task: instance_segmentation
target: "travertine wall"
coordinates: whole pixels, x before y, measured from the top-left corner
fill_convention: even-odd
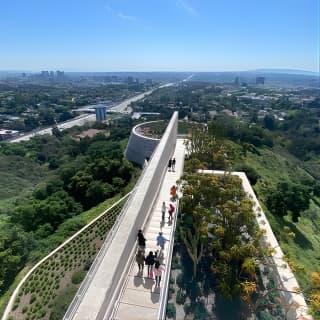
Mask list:
[[[148,137],[141,135],[138,131],[139,127],[143,126],[148,123],[153,123],[148,121],[147,123],[143,123],[136,126],[132,129],[127,147],[125,153],[126,158],[130,161],[143,167],[145,160],[150,158],[160,141],[160,139],[156,139]]]

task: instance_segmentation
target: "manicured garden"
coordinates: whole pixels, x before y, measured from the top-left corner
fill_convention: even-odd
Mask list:
[[[23,284],[16,297],[8,320],[31,320],[40,319],[61,320],[65,312],[91,265],[127,199],[126,197],[106,211],[74,237],[69,240],[50,256],[46,259],[34,270]]]

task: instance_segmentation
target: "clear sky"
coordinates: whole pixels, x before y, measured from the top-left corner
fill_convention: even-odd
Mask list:
[[[109,0],[0,0],[0,70],[28,70],[32,71],[47,70],[84,71],[225,71],[250,70],[260,68],[286,68],[319,71],[319,0]]]

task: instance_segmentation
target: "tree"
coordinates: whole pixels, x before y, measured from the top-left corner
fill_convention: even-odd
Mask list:
[[[34,246],[34,242],[31,234],[28,234],[21,229],[21,227],[14,225],[10,223],[3,222],[1,223],[0,242],[0,292],[4,287],[10,283],[10,281],[16,274],[24,264],[28,255],[30,251]]]
[[[186,174],[183,178],[182,188],[183,196],[181,203],[181,220],[180,235],[194,266],[193,275],[196,278],[198,268],[202,260],[208,260],[210,269],[203,272],[213,272],[216,277],[220,291],[226,296],[232,297],[240,293],[241,285],[241,279],[255,279],[256,260],[262,256],[264,251],[260,249],[259,242],[262,233],[255,222],[255,215],[252,209],[253,204],[245,195],[241,186],[241,180],[237,177],[228,174],[222,175],[200,174]],[[206,255],[204,255],[204,248],[206,248]]]
[[[277,188],[275,191],[271,191],[267,199],[267,205],[269,210],[273,213],[282,216],[286,215],[289,210],[292,214],[292,221],[297,222],[300,216],[301,212],[305,210],[309,207],[309,203],[310,199],[309,192],[307,188],[301,185],[293,184],[286,182],[281,182],[277,184]]]
[[[189,255],[193,262],[193,277],[196,278],[198,265],[203,255],[204,244],[200,239],[200,235],[199,231],[196,227],[193,231],[193,233],[190,229],[184,230],[186,229],[181,229],[180,231],[181,237],[185,245]]]
[[[273,115],[266,115],[263,119],[263,123],[265,128],[271,131],[273,131],[274,130],[276,125],[275,123],[275,119]]]
[[[232,152],[226,146],[221,139],[218,139],[214,136],[208,134],[206,126],[198,126],[194,127],[193,126],[191,139],[186,142],[186,147],[187,153],[191,159],[196,159],[201,162],[209,169],[224,169],[228,168],[230,163],[232,159]]]
[[[114,194],[114,190],[113,186],[107,183],[104,183],[100,181],[92,181],[89,185],[85,195],[85,207],[89,208],[109,198]]]

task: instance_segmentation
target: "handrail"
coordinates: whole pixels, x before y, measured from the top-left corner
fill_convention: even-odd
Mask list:
[[[136,244],[132,249],[130,253],[129,258],[124,268],[123,267],[123,271],[121,279],[118,283],[118,287],[121,286],[121,288],[119,291],[118,297],[114,304],[114,308],[110,316],[110,319],[114,319],[114,315],[116,315],[119,308],[120,302],[124,292],[125,288],[126,276],[131,265],[135,257],[135,253],[137,250],[138,245]],[[150,215],[148,214],[141,227],[142,231],[147,224],[150,218]],[[154,200],[153,204],[150,208],[149,212],[152,212],[156,204],[156,201]],[[158,189],[154,198],[155,200],[158,196],[160,191],[160,185],[162,184],[159,184]],[[161,180],[162,182],[166,173],[165,169],[162,174]],[[105,318],[104,318],[103,320],[109,320]],[[148,163],[146,166],[147,167]]]
[[[115,222],[112,227],[109,231],[107,236],[101,247],[92,264],[80,286],[75,296],[69,306],[63,318],[65,320],[72,319],[76,312],[84,294],[89,286],[95,273],[101,262],[104,256],[104,254],[107,248],[123,219],[123,213],[128,205],[128,202],[130,202],[131,196],[122,209],[120,213],[117,217]],[[116,203],[118,203],[123,200],[130,195],[134,194],[135,189],[127,194]]]
[[[19,283],[11,296],[6,308],[2,317],[2,320],[6,320],[6,319],[11,311],[13,303],[14,303],[16,296],[22,286],[29,277],[34,271],[36,269],[44,262],[52,256],[75,238],[103,216],[110,210],[111,210],[127,197],[133,192],[131,191],[128,193],[120,199],[110,207],[104,211],[98,216],[90,222],[65,241],[59,246],[42,259],[32,267]]]
[[[174,244],[174,238],[179,209],[179,200],[177,200],[176,208],[176,212],[175,219],[173,219],[172,236],[169,246],[169,249],[167,257],[168,257],[167,264],[164,272],[163,281],[162,283],[165,284],[163,288],[160,292],[159,305],[158,317],[156,318],[159,320],[164,320],[166,317],[166,309],[168,297],[168,292],[170,285],[170,278],[171,268],[172,256]]]
[[[170,276],[171,270],[172,256],[174,244],[175,237],[174,237],[176,229],[177,219],[178,221],[179,207],[180,201],[177,199],[175,220],[174,218],[173,220],[172,233],[173,237],[171,238],[168,255],[168,261],[167,265],[165,269],[163,283],[165,284],[164,289],[160,291],[160,295],[159,304],[160,305],[158,313],[158,320],[165,320],[166,316],[166,310],[168,298],[168,292],[170,284]],[[184,168],[184,156],[182,159],[182,168]]]

